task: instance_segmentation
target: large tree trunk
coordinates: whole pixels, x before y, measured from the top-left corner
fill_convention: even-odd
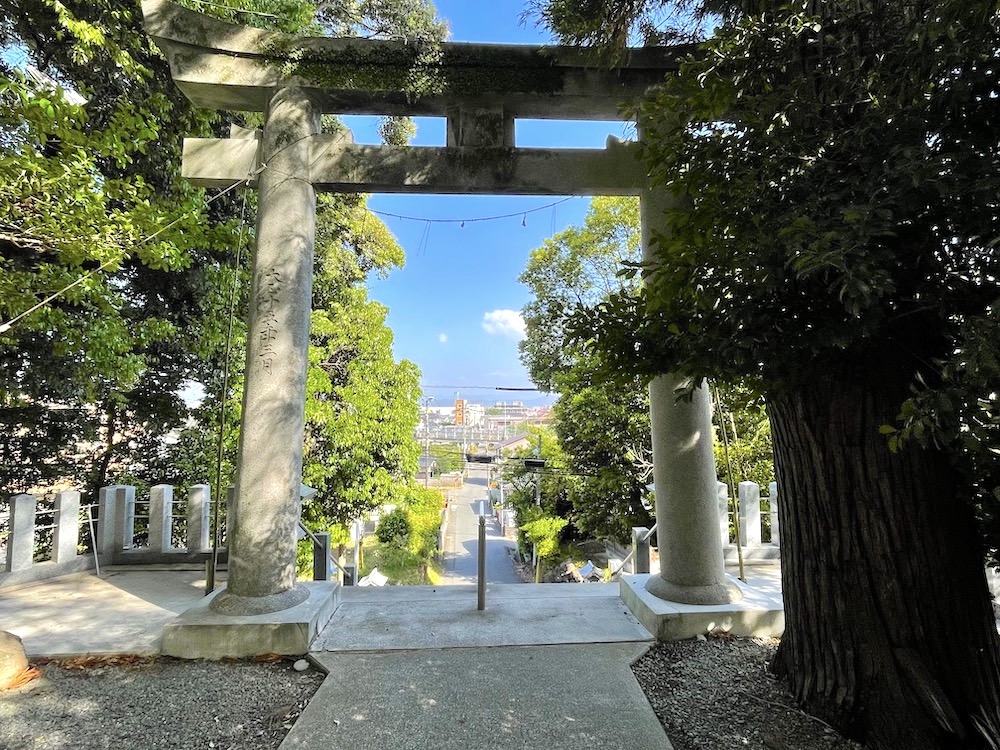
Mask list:
[[[107,480],[111,464],[115,451],[115,444],[114,440],[118,430],[118,409],[113,403],[109,402],[105,406],[105,441],[101,452],[97,457],[92,476],[90,491],[95,503],[101,488],[107,486]]]
[[[984,574],[984,563],[971,506],[959,498],[960,480],[943,452],[911,442],[892,453],[878,427],[895,420],[917,366],[906,366],[912,355],[884,346],[864,357],[847,355],[802,386],[767,395],[781,496],[780,511],[786,627],[773,667],[807,709],[873,748],[1000,748],[1000,648]]]

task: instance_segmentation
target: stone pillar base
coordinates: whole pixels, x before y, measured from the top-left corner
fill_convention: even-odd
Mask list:
[[[291,608],[307,600],[310,595],[310,589],[300,585],[296,585],[291,589],[275,594],[258,597],[244,596],[233,594],[227,589],[223,589],[211,602],[209,608],[217,614],[235,616],[243,616],[267,614]]]
[[[291,591],[305,590],[305,599],[296,605],[266,613],[240,615],[219,613],[210,605],[225,592],[217,592],[203,599],[199,603],[164,626],[161,651],[163,655],[187,659],[245,658],[265,654],[299,655],[307,653],[312,642],[329,621],[340,602],[341,586],[334,581],[305,583]],[[238,604],[247,597],[233,597],[233,603]]]
[[[780,591],[766,586],[751,586],[730,578],[730,584],[741,589],[744,594],[740,601],[718,604],[689,604],[667,601],[651,594],[646,583],[660,578],[654,575],[623,575],[620,584],[621,599],[642,625],[660,641],[680,640],[718,631],[724,631],[737,636],[768,637],[781,637],[784,630],[784,612]]]
[[[739,587],[727,580],[716,584],[696,586],[676,584],[665,580],[660,575],[652,575],[645,584],[645,589],[658,598],[670,602],[698,605],[726,604],[743,600],[743,594]]]

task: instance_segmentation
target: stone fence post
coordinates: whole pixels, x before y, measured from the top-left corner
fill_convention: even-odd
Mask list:
[[[9,527],[9,535],[7,539],[7,556],[6,565],[7,571],[12,572],[28,569],[32,566],[33,560],[36,505],[35,496],[27,494],[19,494],[11,498],[10,504]]]
[[[760,488],[757,483],[748,481],[739,482],[740,514],[739,520],[742,544],[746,547],[757,547],[761,545]]]
[[[211,549],[210,526],[211,495],[209,486],[205,484],[191,486],[188,495],[187,520],[187,547],[189,552],[199,552]]]
[[[54,504],[54,519],[55,527],[54,531],[52,559],[57,564],[70,562],[76,559],[79,540],[79,522],[81,499],[80,493],[75,491],[56,492]]]
[[[632,568],[631,573],[642,574],[650,573],[651,545],[649,535],[649,529],[645,527],[632,527]]]
[[[729,498],[728,485],[723,482],[717,482],[717,491],[718,505],[720,520],[720,526],[721,540],[723,548],[730,544],[730,533],[729,526],[730,522],[729,515]]]
[[[173,491],[173,486],[164,484],[154,485],[150,490],[149,513],[149,546],[152,551],[162,552],[172,550]]]
[[[136,490],[134,486],[123,485],[116,488],[116,520],[114,526],[114,538],[115,552],[119,552],[125,549],[131,549],[134,543]]]
[[[105,556],[109,557],[115,553],[115,532],[118,502],[118,491],[121,486],[117,485],[111,485],[99,489],[98,508],[97,539],[93,542],[99,556]]]

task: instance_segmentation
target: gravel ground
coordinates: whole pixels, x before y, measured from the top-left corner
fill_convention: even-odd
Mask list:
[[[324,678],[316,671],[295,672],[289,660],[265,662],[206,662],[120,657],[62,660],[39,664],[44,676],[21,689],[0,694],[0,750],[109,750],[132,746],[146,750],[275,750]],[[856,750],[861,747],[844,739],[827,726],[793,707],[792,700],[766,670],[777,642],[752,639],[711,638],[658,644],[632,666],[636,676],[676,750]]]
[[[38,663],[44,676],[20,689],[0,694],[0,750],[117,750],[128,747],[149,750],[202,750],[206,748],[270,750],[277,747],[324,678],[316,671],[295,672],[288,660],[269,662],[198,662],[127,657],[106,659],[86,658]]]
[[[855,750],[862,747],[845,739],[823,723],[794,707],[793,700],[767,670],[767,664],[774,654],[778,642],[753,639],[712,638],[657,644],[633,665],[635,675],[676,750],[717,750],[735,748],[750,750]]]

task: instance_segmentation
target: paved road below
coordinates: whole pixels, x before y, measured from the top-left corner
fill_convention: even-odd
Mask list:
[[[441,583],[447,585],[474,584],[477,580],[478,550],[478,527],[480,514],[486,512],[486,579],[488,583],[523,583],[514,570],[510,551],[517,545],[502,535],[499,524],[492,516],[488,496],[486,469],[469,469],[469,477],[462,489],[452,493],[448,511],[448,524],[444,552],[444,579]]]

